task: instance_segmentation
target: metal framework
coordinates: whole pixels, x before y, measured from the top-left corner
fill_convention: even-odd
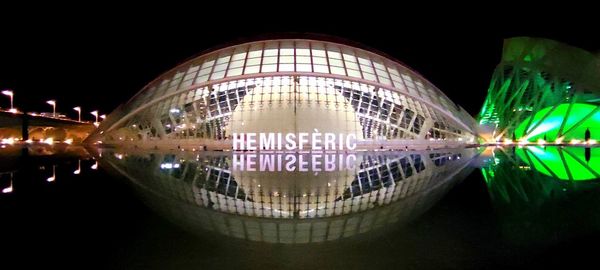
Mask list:
[[[574,132],[579,127],[596,128],[600,126],[596,116],[600,109],[600,60],[593,55],[580,49],[549,40],[530,38],[514,38],[505,40],[502,60],[494,72],[487,97],[478,118],[480,124],[493,131],[484,138],[489,141],[533,141],[544,138],[547,132],[553,132],[553,136],[546,136],[546,140],[559,142],[564,139],[584,139],[586,132]]]
[[[458,141],[472,140],[476,123],[462,108],[451,101],[438,89],[421,76],[401,64],[371,52],[341,44],[314,40],[288,39],[251,42],[221,49],[200,56],[180,65],[151,82],[125,104],[109,115],[89,141],[100,140],[117,144],[151,140],[156,141],[187,140],[219,141],[230,139],[231,131],[250,122],[243,120],[252,111],[258,111],[255,116],[264,121],[275,121],[282,123],[293,121],[311,121],[307,115],[295,111],[294,119],[277,116],[289,106],[310,111],[321,111],[322,119],[330,119],[338,124],[327,125],[338,132],[357,132],[363,140],[387,139],[424,140],[428,139]]]

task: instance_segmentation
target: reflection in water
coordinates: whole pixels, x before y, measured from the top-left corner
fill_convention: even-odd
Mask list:
[[[0,172],[0,177],[4,176],[5,175],[9,177],[9,183],[8,187],[6,187],[2,189],[2,193],[12,193],[13,191],[13,190],[14,172],[2,172],[1,174]]]
[[[531,166],[536,170],[546,175],[562,180],[591,180],[600,178],[600,152],[597,148],[569,147],[545,147],[535,146],[533,147],[518,148],[514,151],[522,161],[529,166]]]
[[[575,177],[582,168],[593,174],[597,168],[597,148],[590,148],[588,161],[585,148],[547,148],[489,148],[480,155],[478,149],[442,150],[423,152],[362,152],[350,154],[270,154],[218,152],[139,152],[116,149],[93,150],[98,162],[79,149],[42,151],[15,150],[13,156],[5,155],[0,166],[0,230],[9,233],[3,240],[12,251],[7,258],[30,253],[41,258],[60,258],[66,251],[71,257],[89,261],[110,261],[108,268],[140,268],[177,269],[201,265],[205,268],[299,268],[306,269],[367,268],[378,269],[403,268],[486,268],[494,264],[516,268],[537,265],[553,265],[556,261],[571,263],[570,258],[593,258],[594,249],[587,249],[585,245],[597,243],[600,227],[600,181],[593,179],[575,181]],[[157,213],[183,228],[200,236],[196,238],[172,226],[147,210],[129,191],[134,191]],[[458,181],[472,171],[471,162],[475,156],[488,157],[482,168],[483,174],[475,173],[457,187]],[[575,166],[565,160],[554,161],[552,153],[572,156]],[[125,177],[129,180],[109,178],[104,169]],[[64,243],[67,249],[55,249],[56,243]],[[130,183],[133,188],[127,188],[122,183]],[[45,181],[54,176],[54,183]]]
[[[469,162],[477,155],[477,149],[446,150],[411,152],[364,152],[349,154],[235,154],[225,152],[199,154],[187,152],[168,153],[162,152],[120,152],[116,150],[103,150],[99,161],[104,167],[127,177],[149,205],[163,215],[193,232],[214,231],[233,237],[257,241],[279,243],[304,243],[336,240],[383,227],[389,223],[406,222],[426,211],[457,182],[470,172]]]
[[[488,158],[482,167],[482,173],[487,184],[489,193],[501,224],[504,239],[523,243],[548,242],[562,240],[595,232],[600,228],[600,214],[593,205],[600,204],[600,149],[596,148],[545,146],[527,147],[489,148],[481,156]]]
[[[37,145],[8,145],[0,150],[0,187],[1,193],[7,194],[17,192],[18,186],[23,185],[28,185],[28,183],[22,183],[28,181],[27,176],[30,176],[32,167],[38,166],[39,171],[47,172],[47,176],[42,177],[47,182],[55,182],[57,178],[57,164],[69,163],[73,160],[77,160],[77,167],[72,173],[76,175],[81,174],[81,168],[82,160],[88,160],[93,158],[84,147],[64,144],[46,145],[35,144]],[[21,176],[25,173],[26,177],[16,177],[20,174]],[[16,178],[22,178],[17,180]]]
[[[510,202],[516,199],[531,202],[535,197],[547,198],[560,194],[569,189],[593,186],[595,181],[600,179],[600,149],[596,148],[545,146],[531,146],[529,147],[494,148],[487,149],[484,155],[492,158],[481,169],[489,188],[492,198]],[[591,184],[585,184],[582,180],[587,180]],[[557,181],[559,180],[573,180],[571,181]]]

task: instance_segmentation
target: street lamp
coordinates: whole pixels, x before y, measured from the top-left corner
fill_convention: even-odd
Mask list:
[[[53,117],[56,118],[56,101],[54,100],[48,100],[47,103],[48,104],[53,106]]]
[[[104,120],[106,117],[106,115],[104,114],[102,115],[99,116],[99,117]]]
[[[96,117],[96,119],[94,123],[95,127],[96,126],[100,125],[98,123],[98,111],[96,110],[97,111],[93,111],[90,113]]]
[[[77,106],[79,107],[74,107],[73,109],[78,112],[78,121],[81,122],[81,107]]]
[[[15,113],[17,111],[14,108],[13,103],[13,99],[14,95],[13,91],[9,90],[4,90],[3,89],[2,94],[10,97],[11,108],[10,108],[9,112]]]

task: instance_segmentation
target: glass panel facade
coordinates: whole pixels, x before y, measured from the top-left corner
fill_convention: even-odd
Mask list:
[[[106,134],[106,141],[124,136],[134,140],[194,139],[226,140],[231,139],[232,133],[247,131],[252,127],[279,132],[296,132],[319,129],[356,134],[359,140],[370,141],[400,139],[468,140],[473,139],[471,121],[463,121],[468,115],[452,102],[440,91],[419,75],[398,63],[370,52],[340,44],[309,40],[272,40],[238,45],[203,55],[168,72],[147,86],[124,106],[125,119],[109,127],[110,131],[121,130],[117,135]],[[279,123],[279,127],[269,127],[268,122]],[[133,123],[134,119],[146,125]],[[312,123],[312,129],[303,123]],[[135,124],[136,130],[127,130]]]

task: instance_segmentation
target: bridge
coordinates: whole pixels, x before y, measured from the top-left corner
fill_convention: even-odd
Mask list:
[[[62,141],[62,140],[71,139],[75,142],[81,142],[96,128],[92,122],[82,122],[65,118],[57,118],[28,113],[19,112],[15,113],[4,111],[0,111],[0,138],[22,138],[22,140],[43,140],[49,138]]]

